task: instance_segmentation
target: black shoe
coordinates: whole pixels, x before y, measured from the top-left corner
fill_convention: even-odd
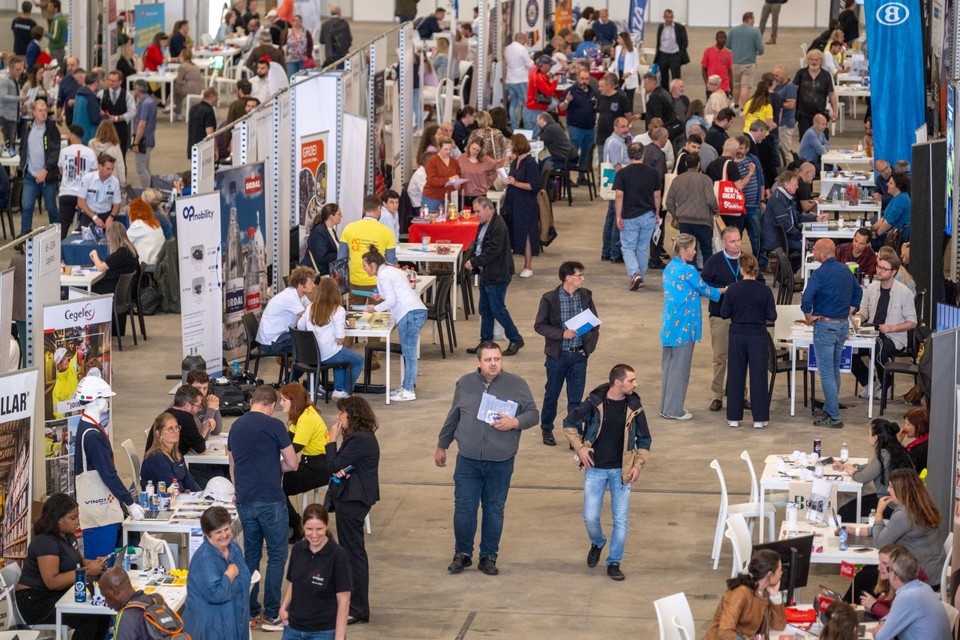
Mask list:
[[[598,547],[592,544],[588,552],[587,559],[587,563],[588,567],[592,568],[596,567],[599,561],[603,547]]]
[[[608,256],[601,256],[601,261],[611,262],[611,258]]]
[[[828,415],[824,415],[826,416],[813,422],[814,426],[832,428],[838,429],[843,427],[845,425],[841,419],[833,419]]]
[[[623,573],[620,569],[619,563],[613,563],[608,565],[607,566],[607,573],[610,578],[616,581],[622,581],[625,579],[625,575]]]
[[[452,574],[457,574],[462,573],[465,568],[472,565],[472,558],[461,553],[455,553],[452,561],[448,566],[448,571]]]
[[[709,406],[709,410],[713,412],[719,412],[722,408],[722,401],[719,399],[714,399]]]
[[[347,625],[361,624],[369,622],[369,618],[348,617]]]
[[[520,339],[514,342],[510,342],[508,347],[503,353],[504,356],[511,356],[516,355],[519,351],[525,345],[524,340]]]
[[[556,446],[556,441],[554,436],[551,431],[542,429],[542,440],[544,445],[551,446]]]
[[[479,343],[477,346],[469,348],[466,349],[466,353],[473,355],[477,354],[479,347]]]
[[[481,558],[478,565],[478,569],[485,573],[485,574],[493,576],[498,575],[499,571],[496,565],[497,556],[486,556],[488,557]]]
[[[634,275],[631,280],[631,283],[629,287],[629,291],[636,291],[642,286],[643,282],[643,278],[639,275]]]
[[[815,422],[816,421],[820,420],[827,416],[826,412],[821,408],[814,408],[812,412],[812,416]]]

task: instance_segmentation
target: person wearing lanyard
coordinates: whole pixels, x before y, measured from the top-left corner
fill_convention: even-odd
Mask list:
[[[119,211],[121,200],[119,180],[113,175],[117,159],[103,152],[97,159],[98,164],[97,171],[92,171],[84,175],[81,184],[81,194],[78,198],[77,207],[83,215],[79,217],[78,226],[83,227],[91,225],[105,229],[113,223]]]

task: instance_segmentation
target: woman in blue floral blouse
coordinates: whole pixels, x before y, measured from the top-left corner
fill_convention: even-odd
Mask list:
[[[696,240],[694,236],[683,233],[676,238],[673,251],[674,257],[664,270],[662,282],[665,299],[660,337],[663,349],[662,358],[662,384],[660,410],[661,417],[676,420],[690,420],[693,416],[684,407],[695,343],[701,339],[701,296],[717,301],[725,290],[706,285],[695,267],[691,263],[696,253]]]

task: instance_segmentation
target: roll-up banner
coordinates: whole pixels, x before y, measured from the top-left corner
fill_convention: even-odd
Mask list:
[[[178,198],[176,208],[178,235],[178,250],[180,277],[181,321],[182,348],[184,356],[192,354],[201,355],[207,364],[207,372],[212,376],[220,376],[222,369],[222,338],[223,320],[222,291],[224,287],[223,268],[221,258],[221,208],[220,193],[215,191],[207,194]]]
[[[635,44],[638,45],[643,42],[644,34],[644,26],[646,14],[647,0],[631,0],[628,27]]]
[[[3,566],[15,563],[22,565],[25,560],[33,517],[31,510],[33,496],[30,488],[35,486],[32,477],[34,443],[32,436],[37,404],[35,400],[38,386],[38,369],[29,369],[0,376],[0,491],[4,497],[2,523]]]
[[[134,24],[135,28],[134,47],[135,53],[142,58],[144,52],[152,43],[154,36],[164,31],[165,6],[162,2],[157,4],[145,4],[136,6],[134,10]]]
[[[871,97],[875,151],[875,158],[889,159],[891,163],[901,160],[909,160],[912,156],[913,131],[925,125],[924,102],[925,97],[922,43],[922,20],[920,4],[917,0],[865,0],[865,20],[869,45]]]

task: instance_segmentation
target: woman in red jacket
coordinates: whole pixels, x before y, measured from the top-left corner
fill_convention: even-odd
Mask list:
[[[169,44],[169,38],[166,33],[160,32],[154,36],[152,43],[145,51],[143,59],[143,67],[145,71],[156,72],[162,64],[168,62],[168,58],[164,54],[164,50]]]
[[[427,163],[425,167],[426,175],[426,180],[423,190],[421,204],[428,206],[430,213],[442,209],[446,193],[456,189],[452,186],[448,186],[448,181],[459,179],[459,165],[451,156],[454,144],[451,138],[444,136],[437,136],[438,152]],[[446,212],[440,211],[441,217]]]

